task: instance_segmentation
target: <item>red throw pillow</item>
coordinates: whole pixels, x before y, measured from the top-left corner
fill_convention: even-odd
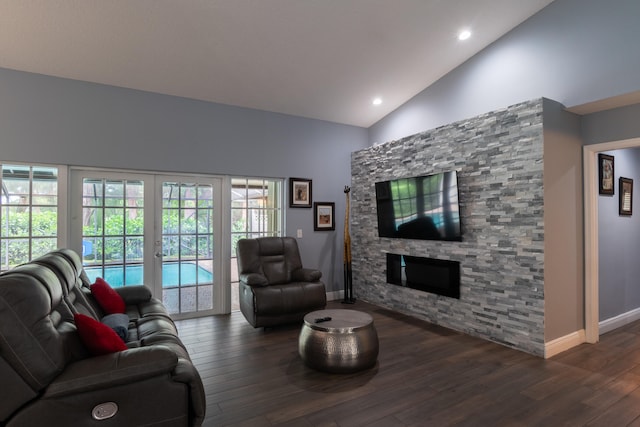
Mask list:
[[[125,313],[125,303],[121,296],[114,290],[111,287],[103,278],[97,278],[95,283],[90,286],[91,293],[104,311],[107,314]]]
[[[90,317],[82,314],[75,314],[74,319],[79,335],[85,346],[89,349],[90,353],[96,356],[122,351],[128,348],[124,342],[113,329]]]

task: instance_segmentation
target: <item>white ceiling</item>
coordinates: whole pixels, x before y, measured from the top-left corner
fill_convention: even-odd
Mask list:
[[[294,115],[366,127],[374,123],[551,2],[553,0],[0,0],[0,67]],[[455,38],[461,28],[469,28],[474,35],[462,43]],[[371,102],[378,95],[384,100],[382,105],[374,107]]]

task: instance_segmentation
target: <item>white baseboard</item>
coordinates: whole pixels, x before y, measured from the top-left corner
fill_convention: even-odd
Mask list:
[[[586,342],[586,337],[585,330],[583,329],[572,333],[556,339],[545,343],[545,359],[546,359],[565,351],[571,348]]]
[[[586,342],[585,330],[580,330],[575,332],[551,341],[545,343],[545,358],[549,358],[573,347]],[[640,320],[640,308],[638,308],[600,322],[599,323],[599,335],[603,334],[638,320]]]
[[[640,319],[640,308],[638,308],[600,322],[599,323],[599,334],[603,334],[611,331],[615,329]]]
[[[333,291],[331,292],[327,292],[327,301],[332,301],[344,299],[343,298],[344,291]]]

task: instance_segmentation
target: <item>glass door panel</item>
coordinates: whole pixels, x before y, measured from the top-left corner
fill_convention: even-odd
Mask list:
[[[220,203],[213,200],[219,191],[213,179],[163,179],[161,183],[161,234],[157,240],[157,256],[161,261],[162,301],[171,314],[184,314],[214,311],[216,276],[215,272],[219,257],[215,256],[214,234],[219,222],[215,208]]]
[[[90,280],[94,282],[97,277],[102,277],[113,287],[145,284],[143,267],[144,257],[144,182],[140,180],[118,179],[99,177],[83,177],[82,182],[82,251],[83,263]]]
[[[230,214],[231,232],[230,265],[229,263],[231,294],[231,310],[239,311],[239,278],[237,266],[236,249],[238,240],[245,238],[254,238],[268,236],[281,236],[283,228],[283,215],[282,210],[283,202],[282,193],[283,181],[279,179],[247,178],[233,178],[231,182],[231,210]]]

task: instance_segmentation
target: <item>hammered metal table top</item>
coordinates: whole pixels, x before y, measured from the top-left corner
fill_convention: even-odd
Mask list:
[[[322,331],[334,333],[347,333],[368,327],[372,324],[373,320],[369,314],[355,310],[343,309],[330,309],[326,310],[320,310],[309,313],[304,317],[304,324],[312,329]],[[316,323],[316,319],[325,318],[329,316],[332,320]]]

